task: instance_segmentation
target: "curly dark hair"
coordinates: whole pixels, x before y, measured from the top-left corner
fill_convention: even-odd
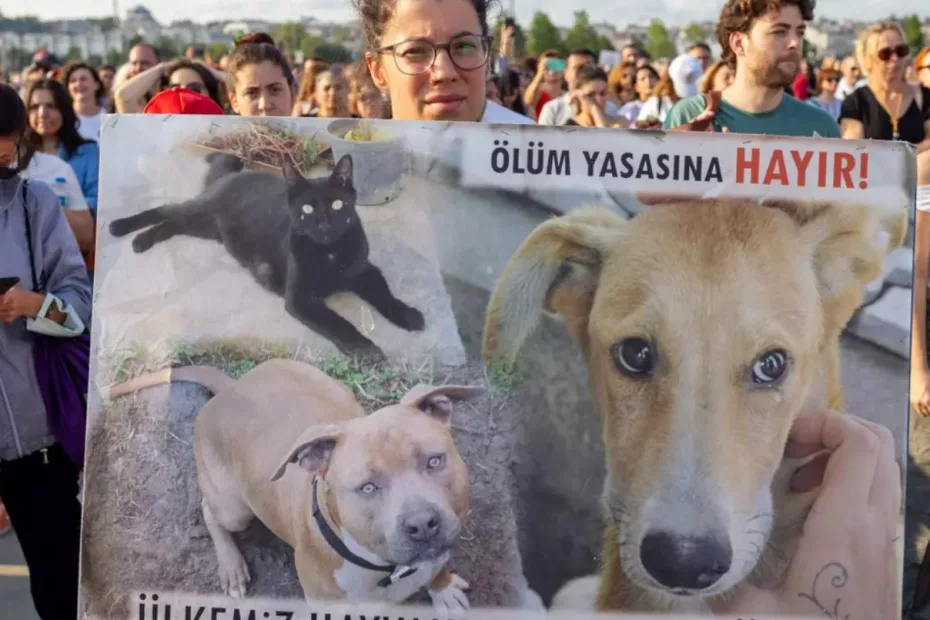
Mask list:
[[[361,24],[365,42],[370,52],[375,52],[382,47],[382,38],[386,26],[392,18],[396,7],[397,0],[352,0]],[[489,36],[490,30],[488,22],[489,13],[497,0],[469,0],[476,12],[483,36]]]
[[[227,73],[230,87],[234,89],[236,75],[243,67],[264,62],[271,62],[280,68],[288,84],[292,87],[296,87],[296,82],[289,63],[270,35],[262,32],[250,32],[236,39],[234,50],[228,56]]]
[[[53,79],[45,79],[34,82],[29,86],[23,99],[28,111],[32,106],[31,102],[33,95],[36,91],[44,90],[51,93],[56,108],[62,116],[62,125],[57,136],[66,153],[69,158],[73,156],[81,145],[93,141],[84,139],[78,131],[78,119],[73,107],[73,101],[64,85]],[[41,149],[43,138],[29,125],[26,129],[26,139],[35,149]]]
[[[165,68],[160,83],[160,90],[164,90],[170,87],[170,76],[176,71],[180,69],[189,69],[197,73],[203,81],[207,91],[205,94],[217,103],[221,108],[226,106],[220,95],[219,90],[219,82],[211,71],[201,64],[186,58],[180,58],[171,62]]]
[[[736,56],[730,45],[730,37],[732,33],[748,33],[756,21],[773,12],[777,12],[787,6],[794,6],[798,8],[804,20],[809,22],[813,19],[816,0],[728,0],[722,9],[716,27],[716,36],[722,50],[722,60],[735,70],[736,64]]]
[[[100,104],[104,95],[105,87],[96,69],[89,65],[83,62],[71,62],[65,66],[62,76],[61,81],[67,88],[72,74],[81,69],[88,71],[96,84],[95,97],[96,103]]]

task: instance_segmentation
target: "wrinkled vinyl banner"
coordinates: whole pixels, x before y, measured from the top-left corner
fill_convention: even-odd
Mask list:
[[[811,495],[788,494],[787,479],[803,463],[781,459],[791,421],[804,407],[844,408],[891,427],[906,455],[909,287],[894,285],[908,265],[916,170],[914,149],[901,144],[519,126],[217,117],[118,116],[109,118],[103,132],[82,570],[84,617],[103,620],[322,618],[326,609],[370,610],[368,617],[444,618],[551,610],[652,611],[674,599],[681,610],[701,609],[745,581],[764,586],[776,582],[790,559]],[[833,609],[846,583],[846,567],[829,564],[810,587],[811,614]]]

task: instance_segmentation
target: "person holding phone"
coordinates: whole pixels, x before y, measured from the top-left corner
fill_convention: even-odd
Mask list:
[[[526,88],[523,97],[524,104],[528,115],[534,120],[538,119],[541,112],[546,103],[561,96],[563,92],[563,74],[565,67],[564,61],[559,58],[559,53],[555,50],[547,50],[538,57],[534,76]]]
[[[77,617],[81,508],[78,499],[79,470],[56,439],[49,422],[33,355],[38,333],[53,338],[73,338],[84,335],[91,311],[91,291],[83,259],[55,193],[44,181],[22,179],[20,172],[27,167],[32,151],[25,136],[28,120],[25,104],[13,87],[0,83],[0,284],[7,289],[0,294],[0,501],[4,505],[25,557],[34,604],[41,620],[71,620]]]
[[[566,125],[570,119],[575,117],[575,109],[572,104],[572,96],[570,91],[548,102],[542,107],[538,117],[538,123],[545,125]],[[561,61],[553,67],[561,69],[567,84],[574,85],[578,72],[581,68],[596,65],[596,58],[592,50],[580,49],[571,52],[565,61]],[[609,100],[605,104],[604,112],[608,118],[615,118],[619,113],[619,109]]]
[[[608,79],[606,72],[596,66],[584,66],[578,70],[570,95],[573,107],[576,115],[565,123],[569,126],[599,127],[604,128],[622,126],[607,118],[605,108],[609,98]]]

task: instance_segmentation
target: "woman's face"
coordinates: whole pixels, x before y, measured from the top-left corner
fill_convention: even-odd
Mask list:
[[[80,67],[71,73],[67,86],[71,97],[76,101],[94,99],[96,95],[97,88],[97,84],[89,70]]]
[[[169,87],[180,86],[205,95],[209,96],[205,83],[198,72],[186,67],[174,70],[169,77]]]
[[[488,73],[488,48],[486,42],[475,38],[483,36],[477,13],[469,0],[397,0],[394,15],[386,26],[381,46],[398,46],[393,53],[365,54],[375,84],[389,91],[394,119],[414,120],[479,121],[486,105],[486,81]],[[433,44],[452,44],[452,50],[459,64],[475,68],[463,69],[455,64],[446,50],[437,50],[431,66],[428,61],[433,52],[429,45],[405,42],[426,41]]]
[[[603,111],[607,104],[609,93],[607,82],[602,80],[594,80],[585,84],[579,89],[581,94],[591,100],[599,108]]]
[[[345,80],[330,73],[320,78],[317,82],[314,95],[319,106],[327,110],[333,110],[339,107],[345,97],[346,87]]]
[[[733,71],[728,65],[722,65],[717,71],[713,79],[712,90],[719,92],[730,86],[733,81],[734,77]]]
[[[820,81],[820,88],[821,92],[830,94],[834,94],[838,85],[838,77],[830,75],[831,76],[824,76]]]
[[[234,111],[241,116],[291,116],[294,94],[280,67],[268,60],[260,63],[247,65],[241,68],[236,74],[236,86],[234,92],[230,93],[230,103]]]
[[[51,92],[43,89],[34,90],[28,106],[29,122],[33,130],[41,136],[46,137],[57,136],[62,127],[62,115],[56,106]]]
[[[363,118],[384,118],[385,103],[381,92],[373,84],[365,84],[359,89],[356,101],[356,104],[359,115]]]
[[[658,81],[652,71],[650,71],[644,68],[637,70],[634,89],[640,100],[645,101],[650,95],[657,85]]]
[[[0,167],[6,168],[11,166],[15,163],[17,158],[16,155],[18,139],[13,136],[0,136]]]
[[[885,30],[875,38],[875,46],[872,58],[873,71],[887,80],[903,80],[910,58],[910,52],[908,47],[897,30]]]
[[[499,88],[495,80],[489,79],[486,84],[487,98],[488,100],[502,105],[503,103],[500,93]]]

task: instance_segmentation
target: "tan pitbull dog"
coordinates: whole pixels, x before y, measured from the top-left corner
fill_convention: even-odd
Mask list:
[[[178,380],[199,382],[216,395],[202,409],[196,422],[194,447],[204,519],[215,546],[222,589],[232,597],[243,597],[251,575],[231,533],[243,531],[255,517],[294,548],[298,577],[308,601],[339,600],[402,603],[426,586],[437,611],[456,611],[468,608],[467,583],[445,568],[468,511],[469,476],[450,434],[451,398],[472,399],[484,391],[478,387],[417,385],[396,404],[366,415],[350,390],[318,369],[299,362],[279,359],[265,362],[237,381],[210,367],[176,368],[138,378],[106,391],[110,398],[146,387]]]

